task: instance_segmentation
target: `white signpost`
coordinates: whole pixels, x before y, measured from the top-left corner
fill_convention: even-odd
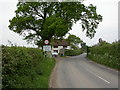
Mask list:
[[[43,51],[45,51],[45,54],[43,54],[47,57],[52,57],[51,52],[51,45],[49,45],[49,40],[45,40],[44,43],[45,45],[43,47]]]
[[[51,45],[46,45],[49,44],[49,40],[45,40],[44,43],[47,44],[43,46],[43,51],[47,51],[47,52],[51,51]]]
[[[44,45],[43,47],[43,51],[51,51],[51,45]]]

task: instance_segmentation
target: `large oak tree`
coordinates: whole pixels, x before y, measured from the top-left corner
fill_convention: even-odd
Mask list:
[[[77,21],[81,21],[81,25],[84,32],[85,30],[87,38],[88,37],[93,38],[96,31],[95,30],[98,26],[99,22],[103,21],[102,20],[102,16],[96,13],[96,6],[93,6],[91,3],[89,6],[85,6],[82,2],[19,2],[17,5],[17,10],[15,11],[16,15],[10,22],[9,28],[13,31],[19,34],[24,36],[24,40],[25,39],[30,42],[33,42],[38,45],[43,45],[43,41],[46,39],[51,40],[49,39],[56,38],[60,38],[64,36],[68,31],[72,29],[73,24],[77,22]]]

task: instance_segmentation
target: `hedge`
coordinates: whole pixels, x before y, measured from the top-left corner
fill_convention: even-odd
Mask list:
[[[55,64],[55,60],[52,58],[48,58],[44,57],[41,50],[36,48],[17,47],[9,47],[3,46],[2,49],[2,87],[5,88],[48,88],[49,77],[52,70]]]
[[[103,64],[112,68],[114,68],[120,70],[119,56],[118,49],[118,42],[111,44],[107,44],[100,46],[94,46],[89,49],[90,53],[89,51],[88,57],[93,60],[97,62],[98,63]]]
[[[65,56],[74,56],[82,54],[84,52],[80,49],[76,50],[65,50]]]

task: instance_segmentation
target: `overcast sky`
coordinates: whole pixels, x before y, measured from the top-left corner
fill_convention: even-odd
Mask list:
[[[83,2],[87,5],[92,4],[96,6],[97,6],[97,13],[102,15],[103,17],[103,21],[99,24],[98,29],[95,30],[97,31],[94,38],[93,39],[89,39],[89,38],[85,36],[85,32],[82,32],[81,30],[81,26],[79,25],[79,21],[77,24],[73,25],[72,30],[69,32],[72,34],[74,34],[79,37],[85,42],[86,42],[87,45],[93,45],[97,43],[98,43],[98,39],[101,38],[106,41],[110,43],[114,42],[114,41],[118,40],[118,1],[120,1],[120,0],[85,0],[85,2]],[[8,40],[12,42],[13,44],[17,44],[18,46],[31,46],[30,44],[28,45],[26,41],[24,40],[22,40],[22,36],[20,36],[12,31],[10,31],[8,27],[9,23],[9,20],[13,18],[15,15],[14,11],[18,8],[16,8],[17,0],[2,0],[0,3],[0,21],[1,19],[0,28],[0,44],[8,45]]]

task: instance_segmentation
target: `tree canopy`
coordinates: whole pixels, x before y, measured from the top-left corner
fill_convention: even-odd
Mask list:
[[[17,5],[17,10],[15,11],[16,15],[11,21],[10,19],[10,23],[9,27],[10,29],[11,30],[19,34],[24,36],[24,39],[30,42],[34,41],[35,44],[40,45],[39,43],[41,42],[41,46],[45,39],[47,39],[49,40],[53,38],[62,38],[68,31],[72,29],[73,24],[77,22],[77,21],[81,21],[81,24],[83,31],[86,31],[86,36],[92,38],[93,38],[96,31],[95,30],[100,22],[102,21],[102,16],[96,13],[96,6],[93,6],[91,3],[88,7],[81,3],[83,2],[19,2]]]
[[[80,38],[72,34],[70,34],[66,40],[69,42],[72,49],[78,49],[79,48],[79,44],[83,42]]]

